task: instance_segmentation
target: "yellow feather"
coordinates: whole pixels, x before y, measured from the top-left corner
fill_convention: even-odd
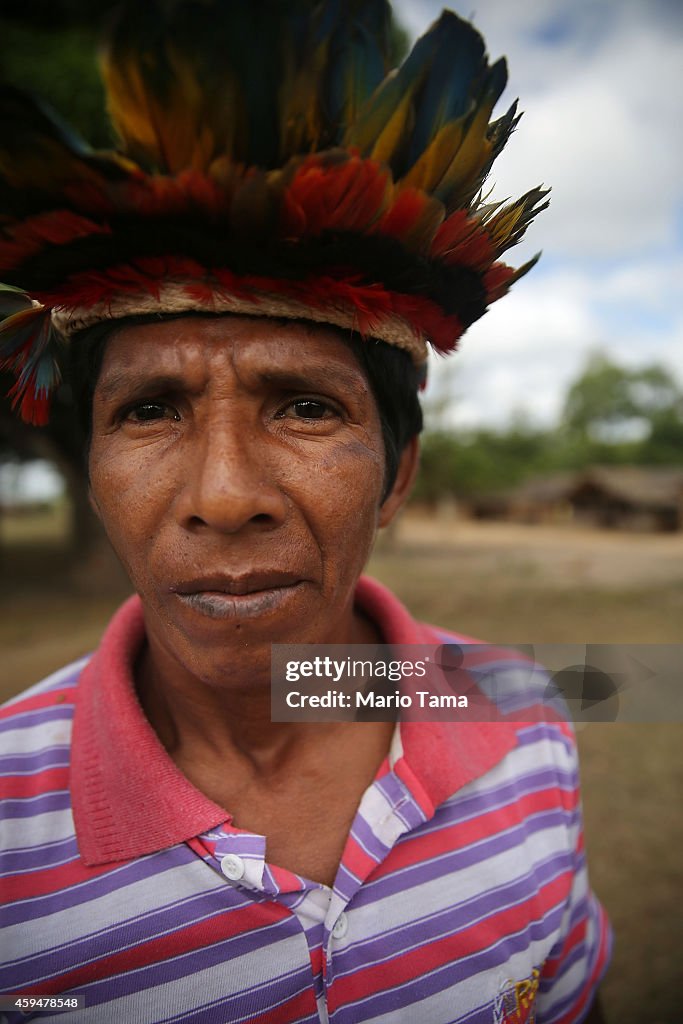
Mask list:
[[[464,136],[461,145],[442,179],[435,187],[435,191],[450,210],[456,205],[473,185],[478,186],[478,179],[489,160],[492,150],[492,144],[487,138],[488,122],[494,104],[488,103],[479,107]]]
[[[492,240],[496,246],[507,241],[517,227],[524,212],[524,208],[522,203],[517,202],[505,208],[495,217],[488,223],[487,229]]]
[[[394,154],[412,128],[412,122],[414,114],[411,95],[406,95],[400,104],[396,107],[387,123],[378,135],[370,154],[372,158],[382,163],[390,163]],[[358,147],[363,151],[362,144]]]
[[[226,89],[208,101],[203,89],[192,68],[178,51],[169,46],[167,50],[168,65],[172,70],[171,86],[161,101],[155,96],[144,76],[144,62],[139,55],[126,60],[110,61],[106,54],[101,64],[107,92],[109,114],[126,150],[134,157],[159,170],[174,174],[189,168],[204,171],[221,147],[231,150],[234,139],[234,119],[223,116],[218,122],[212,113],[230,108],[231,103],[237,108],[226,82]],[[219,122],[224,137],[217,141],[211,126]]]
[[[127,64],[124,74],[123,68],[107,61],[103,61],[102,70],[108,101],[109,114],[118,133],[128,148],[134,152],[141,151],[146,152],[156,146],[156,136],[152,126],[144,85],[140,74],[135,64]]]
[[[394,82],[397,72],[393,70],[375,91],[359,113],[356,123],[348,126],[343,142],[343,146],[357,148],[363,156],[370,156],[380,162],[388,163],[396,150],[402,144],[407,133],[412,128],[414,83],[401,97],[396,96]]]
[[[421,189],[431,194],[442,179],[451,164],[453,157],[461,143],[463,130],[461,119],[443,126],[427,148],[410,170],[401,180],[404,185]]]

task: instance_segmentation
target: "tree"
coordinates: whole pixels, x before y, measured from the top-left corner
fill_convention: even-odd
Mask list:
[[[632,370],[619,365],[597,351],[591,355],[583,372],[570,386],[565,400],[562,422],[567,431],[597,440],[621,439],[633,434],[634,421],[639,421],[643,436],[648,432],[654,418],[667,411],[680,413],[683,397],[678,385],[668,370],[655,364]]]
[[[570,387],[565,401],[561,426],[568,436],[595,445],[624,445],[636,449],[641,442],[651,437],[658,419],[670,423],[681,421],[683,414],[683,394],[669,371],[657,364],[632,369],[621,366],[600,353],[594,353],[589,359],[583,371]]]

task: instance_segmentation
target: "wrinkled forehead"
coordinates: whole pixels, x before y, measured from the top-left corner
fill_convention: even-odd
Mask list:
[[[106,388],[117,377],[157,375],[161,372],[192,378],[210,377],[229,371],[246,378],[290,374],[334,377],[354,390],[366,391],[368,387],[366,374],[355,354],[348,333],[325,325],[239,316],[217,317],[186,316],[141,323],[121,323],[110,332],[103,350],[97,388]]]

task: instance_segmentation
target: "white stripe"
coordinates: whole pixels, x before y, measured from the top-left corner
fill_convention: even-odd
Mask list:
[[[500,762],[492,768],[483,776],[470,782],[445,802],[444,806],[454,807],[469,800],[472,796],[483,797],[494,795],[503,787],[519,783],[524,785],[525,777],[531,777],[536,774],[556,770],[558,774],[558,784],[564,782],[559,775],[567,776],[566,783],[571,790],[575,790],[576,780],[577,758],[570,756],[562,744],[551,742],[541,738],[538,742],[528,746],[515,748]],[[509,798],[503,795],[500,801],[491,803],[491,809],[509,803]],[[481,809],[472,812],[472,819],[479,818]]]
[[[363,795],[358,812],[370,830],[380,842],[389,848],[393,846],[399,836],[407,831],[407,826],[400,816],[400,811],[395,810],[393,805],[386,797],[380,788],[382,779],[368,788]],[[406,793],[406,802],[412,799]]]
[[[12,960],[39,955],[50,949],[58,949],[70,943],[142,917],[165,907],[226,886],[227,882],[213,869],[198,858],[196,862],[172,868],[156,876],[116,888],[111,892],[89,901],[25,922],[7,927],[3,932],[4,948],[12,950]],[[164,864],[162,853],[160,865]]]
[[[75,833],[72,813],[70,808],[60,810],[50,811],[30,817],[6,818],[0,825],[0,847],[4,851],[12,851],[20,849],[32,849],[39,846],[73,837]]]
[[[38,752],[56,746],[68,746],[71,740],[72,726],[72,717],[62,718],[51,721],[0,732],[0,755],[5,756]]]
[[[85,1019],[96,1020],[98,1024],[119,1024],[133,1021],[137,1024],[157,1024],[161,1020],[173,1020],[196,1011],[210,1003],[250,990],[257,990],[289,974],[300,972],[302,967],[310,963],[307,944],[303,932],[268,945],[266,935],[267,929],[263,927],[264,947],[261,955],[250,953],[230,957],[228,961],[165,984],[156,984],[151,988],[87,1009]],[[82,1010],[71,1013],[60,1013],[54,1024],[83,1024],[84,1014]],[[163,962],[175,964],[186,956],[197,956],[196,951],[192,951]],[[129,982],[140,971],[150,969],[146,966],[135,971],[126,971],[126,978]],[[259,1005],[259,996],[249,994],[244,997],[252,1005]],[[246,1014],[246,1020],[254,1016],[252,1012]],[[216,1010],[216,1019],[224,1020]],[[272,1019],[277,1020],[277,1008]],[[263,1005],[263,1012],[270,1007]]]
[[[530,977],[533,969],[543,962],[544,952],[538,943],[532,943],[530,947],[511,956],[504,965],[493,967],[453,986],[449,986],[427,998],[381,1015],[369,1017],[362,1016],[362,999],[358,1004],[358,1024],[414,1024],[418,1021],[433,1024],[449,1024],[464,1017],[471,1012],[489,1003],[495,1003],[496,996],[512,981],[520,981]],[[403,984],[404,998],[408,997],[410,987],[421,980],[417,978]],[[440,970],[447,971],[449,964],[422,976],[427,977]],[[469,956],[460,962],[467,962]]]
[[[394,893],[372,902],[372,891],[376,883],[372,882],[365,886],[366,904],[352,910],[357,922],[347,934],[349,943],[359,934],[365,939],[380,937],[388,931],[410,926],[415,920],[435,915],[449,906],[458,906],[523,877],[529,872],[533,872],[535,865],[544,862],[555,855],[567,852],[567,829],[560,825],[533,834],[525,842],[524,831],[520,832],[520,842],[517,846],[448,873],[440,875],[438,863],[449,854],[442,853],[428,861],[420,862],[416,870],[417,875],[427,864],[432,863],[436,877],[415,887],[410,887],[410,870],[404,869],[404,891],[397,897]],[[470,846],[470,850],[481,847],[483,858],[486,839]],[[498,832],[496,836],[504,836],[506,832]]]

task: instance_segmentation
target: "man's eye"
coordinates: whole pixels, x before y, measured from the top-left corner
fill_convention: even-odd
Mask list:
[[[313,419],[318,420],[330,417],[336,414],[336,410],[328,404],[319,400],[303,398],[291,402],[282,412],[280,416],[289,416],[301,419]]]
[[[161,419],[168,418],[179,419],[178,415],[176,411],[167,405],[161,402],[151,401],[138,403],[133,406],[129,407],[125,414],[125,418],[140,423],[152,422]]]

